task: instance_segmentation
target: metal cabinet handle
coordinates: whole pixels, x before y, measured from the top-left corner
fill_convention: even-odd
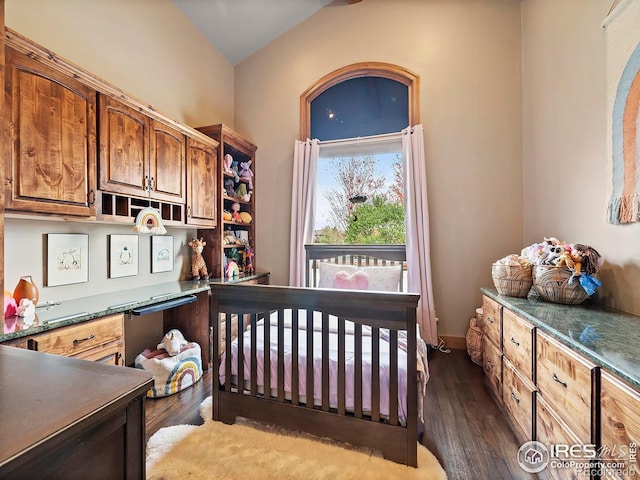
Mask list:
[[[144,188],[145,191],[150,191],[149,178],[149,176],[147,175],[145,175],[143,188]]]
[[[520,399],[516,397],[515,393],[512,391],[510,396],[511,396],[512,399],[516,401],[516,403],[520,403]]]
[[[155,190],[155,178],[152,176],[150,179],[150,190]]]
[[[487,317],[487,321],[490,323],[494,323],[494,321],[491,317]]]
[[[92,339],[96,337],[94,336],[96,335],[92,334],[91,335],[85,338],[81,339],[75,339],[73,340],[73,344],[76,345],[78,344]]]
[[[552,377],[554,381],[562,385],[566,388],[568,387],[567,382],[563,381],[560,380],[556,373],[555,374],[554,372]]]
[[[96,197],[95,192],[92,188],[89,193],[88,200],[88,202],[89,206],[93,206],[95,203]]]
[[[517,346],[520,346],[520,342],[516,341],[512,336],[511,338],[511,342]]]

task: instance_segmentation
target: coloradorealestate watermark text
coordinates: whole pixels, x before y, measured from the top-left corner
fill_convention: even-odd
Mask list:
[[[523,444],[518,451],[517,458],[522,469],[529,473],[539,473],[548,467],[554,469],[571,469],[580,476],[586,478],[593,476],[619,476],[630,477],[639,476],[638,471],[637,454],[638,446],[634,441],[626,445],[604,446],[597,448],[592,444],[552,444],[548,445],[535,441],[530,441]]]

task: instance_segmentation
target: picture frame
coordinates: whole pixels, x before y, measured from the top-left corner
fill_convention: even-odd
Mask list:
[[[88,282],[89,280],[89,238],[88,234],[65,234],[51,233],[46,235],[45,266],[45,286],[56,286]]]
[[[135,234],[113,234],[108,236],[108,278],[116,278],[139,275],[139,236]]]
[[[159,273],[172,271],[174,267],[174,240],[172,235],[151,235],[151,273]]]

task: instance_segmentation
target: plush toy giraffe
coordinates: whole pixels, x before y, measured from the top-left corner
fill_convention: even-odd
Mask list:
[[[187,244],[193,249],[191,273],[193,280],[200,280],[201,277],[206,280],[209,278],[208,272],[207,268],[206,263],[202,255],[203,248],[206,244],[202,237],[201,239],[194,238]]]

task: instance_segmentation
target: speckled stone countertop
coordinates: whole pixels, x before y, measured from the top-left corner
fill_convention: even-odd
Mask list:
[[[49,304],[39,304],[35,316],[24,318],[15,316],[4,320],[0,325],[0,342],[3,342],[82,322],[104,316],[119,313],[146,306],[209,290],[209,281],[177,281],[162,284],[86,297]]]
[[[483,293],[529,321],[535,326],[555,337],[570,348],[588,358],[598,365],[624,379],[636,388],[640,388],[640,317],[630,314],[605,308],[599,305],[587,303],[580,305],[565,305],[550,303],[540,300],[533,301],[528,299],[500,295],[495,288],[481,288]]]

